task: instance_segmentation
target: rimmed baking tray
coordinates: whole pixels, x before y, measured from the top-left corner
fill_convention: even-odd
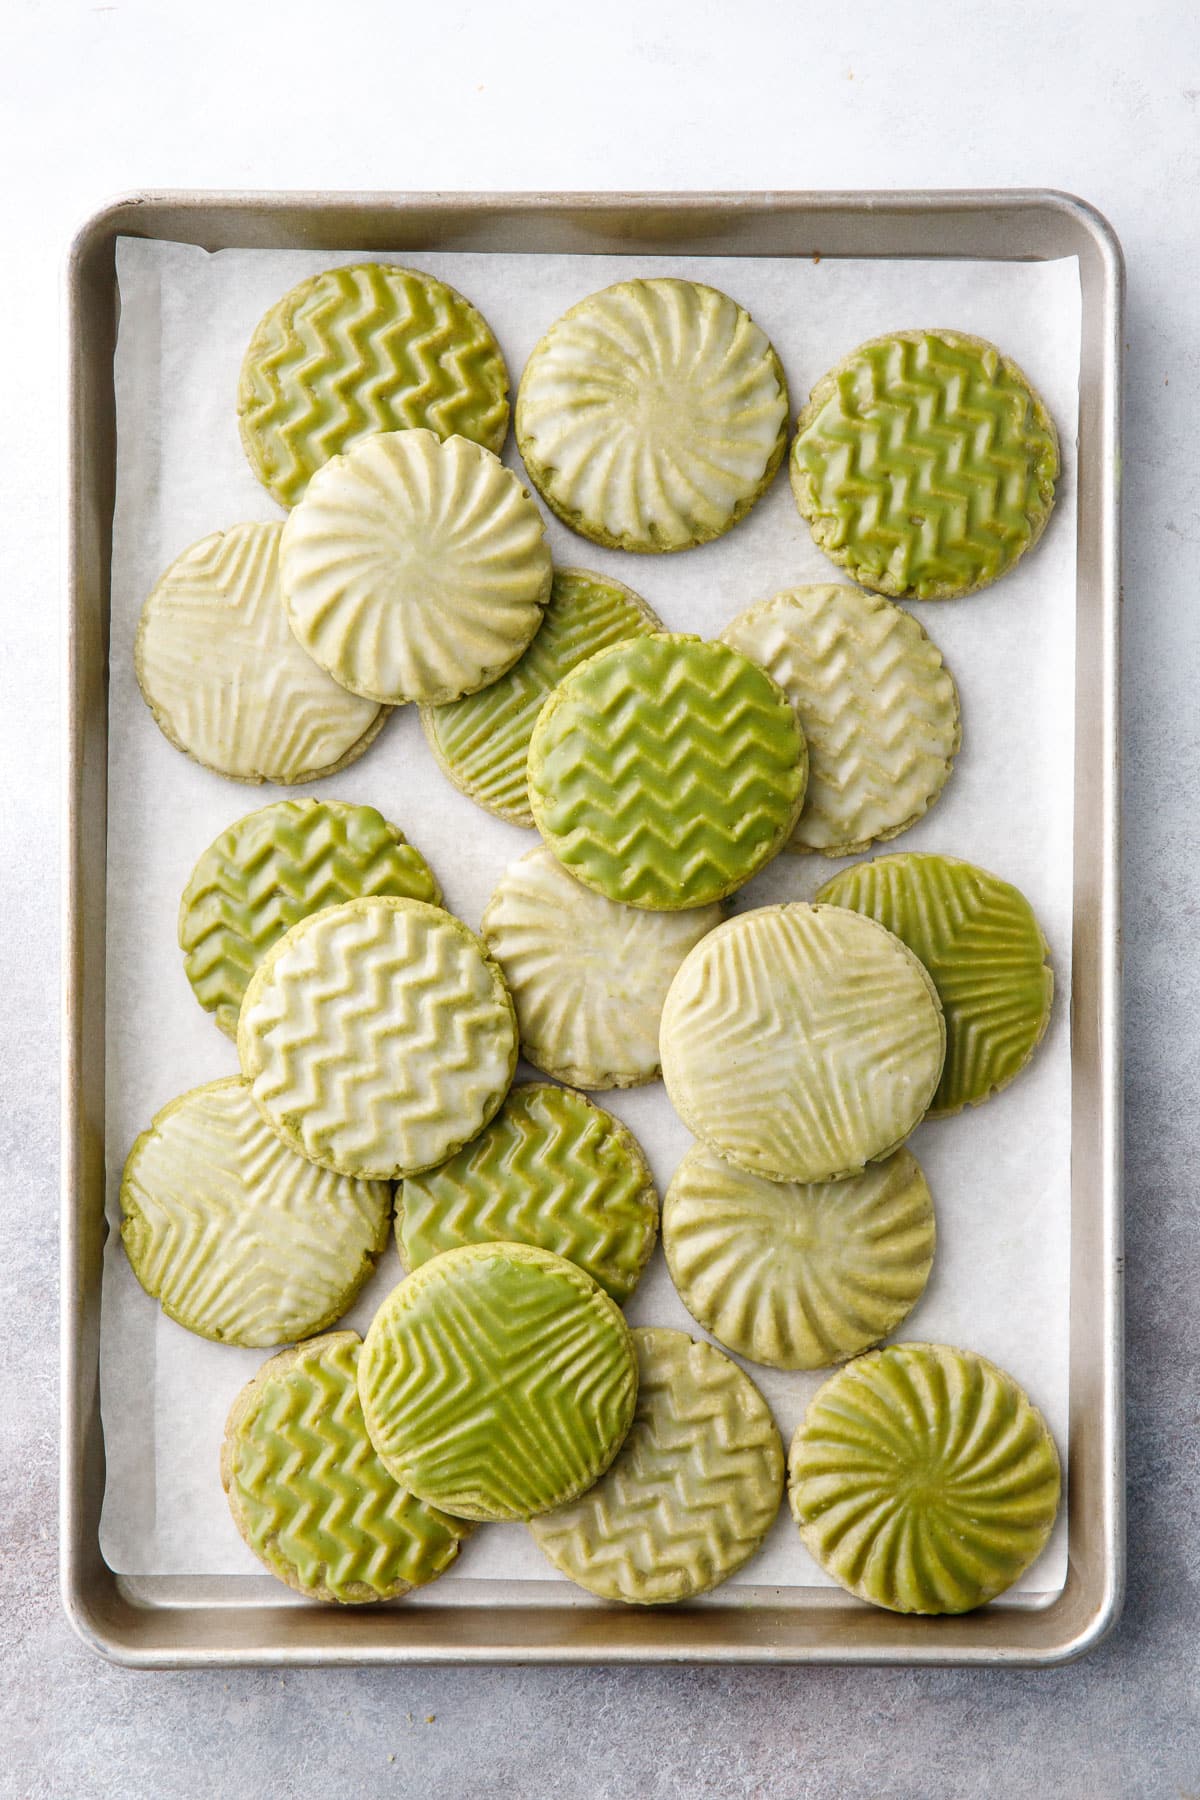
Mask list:
[[[133,1666],[427,1662],[736,1662],[1049,1665],[1077,1656],[1100,1640],[1119,1612],[1123,1581],[1123,1518],[1118,657],[1122,259],[1112,228],[1083,201],[1048,191],[546,195],[143,193],[114,202],[87,221],[72,245],[67,276],[69,425],[66,554],[61,1561],[63,1603],[80,1636],[108,1658]],[[1064,1589],[1045,1606],[995,1605],[959,1618],[910,1619],[864,1607],[838,1592],[806,1591],[798,1602],[770,1592],[696,1609],[571,1609],[538,1602],[338,1610],[273,1599],[270,1584],[237,1578],[116,1576],[104,1563],[97,1540],[105,1476],[98,1359],[104,1194],[106,808],[109,600],[116,452],[113,364],[118,314],[114,245],[124,235],[223,247],[486,251],[1034,260],[1077,256],[1083,302],[1079,396],[1072,1058],[1069,1565]]]

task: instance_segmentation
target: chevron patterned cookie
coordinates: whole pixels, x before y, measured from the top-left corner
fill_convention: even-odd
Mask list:
[[[784,457],[789,400],[783,371],[768,338],[737,303],[714,288],[686,280],[657,278],[626,281],[588,297],[564,314],[535,348],[522,376],[516,407],[516,439],[530,477],[547,504],[567,525],[596,543],[637,552],[674,551],[708,541],[731,529],[768,487]]]
[[[538,629],[551,592],[552,568],[541,515],[521,482],[490,452],[460,436],[441,441],[432,431],[407,430],[368,437],[319,469],[283,527],[279,566],[288,619],[300,646],[344,688],[381,703],[446,702],[486,686],[517,662]]]
[[[172,1319],[199,1336],[244,1347],[266,1347],[322,1332],[349,1308],[386,1244],[393,1206],[388,1184],[339,1176],[293,1154],[262,1121],[244,1081],[234,1076],[193,1089],[167,1104],[134,1144],[126,1163],[120,1189],[122,1241],[137,1280]]]
[[[438,707],[422,707],[421,716],[426,738],[444,772],[459,789],[488,810],[516,825],[533,826],[528,797],[527,766],[530,737],[543,701],[571,669],[599,650],[634,637],[662,630],[661,623],[641,598],[617,581],[578,569],[557,569],[554,574],[550,601],[542,623],[524,655],[507,673],[481,691]]]
[[[225,830],[201,856],[182,895],[177,932],[188,978],[199,1002],[228,1036],[234,1037],[246,984],[268,949],[298,920],[326,907],[371,894],[406,896],[440,905],[441,891],[422,854],[373,808],[340,801],[284,800],[243,817]]]
[[[957,689],[939,651],[912,616],[880,596],[841,584],[790,589],[741,613],[722,633],[722,640],[764,667],[791,699],[804,732],[810,761],[804,807],[790,840],[790,849],[840,856],[861,851],[873,841],[893,838],[924,815],[947,781],[961,742]]]
[[[238,421],[245,453],[258,480],[287,508],[300,500],[314,471],[370,434],[424,426],[444,438],[458,434],[498,453],[503,446],[509,419],[507,370],[496,340],[482,315],[460,293],[433,276],[391,265],[367,263],[326,270],[299,283],[267,310],[253,334],[242,365],[237,398]]]
[[[1037,542],[1051,513],[1060,465],[1056,430],[1044,404],[1019,368],[989,342],[955,331],[904,331],[868,341],[821,379],[799,417],[789,465],[796,502],[818,546],[865,587],[901,598],[940,599],[970,594],[997,579]]]
[[[397,1179],[441,1162],[478,1133],[498,1109],[511,1082],[518,1052],[513,1007],[501,975],[469,928],[441,909],[416,900],[379,896],[352,900],[302,919],[269,949],[248,985],[237,1025],[239,1059],[256,1105],[272,1130],[301,1155],[343,1174]]]
[[[720,903],[676,912],[653,912],[616,903],[580,885],[543,845],[514,862],[499,880],[482,918],[481,937],[503,972],[515,1005],[523,1056],[537,1068],[569,1085],[591,1089],[627,1088],[653,1080],[659,1073],[659,1024],[669,985],[685,956],[724,916]]]
[[[847,869],[826,884],[817,899],[872,917],[907,945],[930,973],[944,1012],[947,1045],[944,1069],[930,1108],[931,1116],[944,1116],[981,1102],[1011,1083],[1031,1059],[1049,1024],[1054,981],[1046,941],[1028,900],[1011,884],[965,861],[939,855],[908,852],[890,855]]]
[[[895,1612],[928,1614],[962,1613],[984,1604],[1010,1587],[1040,1554],[1050,1535],[1060,1500],[1061,1477],[1058,1453],[1043,1418],[1011,1377],[980,1355],[942,1345],[905,1343],[870,1352],[831,1377],[819,1388],[790,1446],[788,1496],[803,1541],[820,1566],[857,1597]]]
[[[777,1182],[739,1169],[699,1144],[686,1154],[669,1186],[663,1209],[663,1247],[673,1283],[690,1314],[728,1349],[751,1360],[784,1369],[817,1368],[854,1356],[895,1329],[920,1299],[931,1268],[935,1242],[934,1212],[926,1180],[912,1155],[904,1148],[858,1175],[834,1182]]]
[[[720,1585],[756,1552],[778,1513],[784,1481],[784,1453],[770,1411],[751,1379],[713,1346],[673,1330],[640,1327],[633,1331],[639,1370],[638,1404],[633,1424],[617,1457],[601,1481],[575,1502],[530,1522],[531,1533],[552,1564],[572,1581],[604,1599],[642,1605],[683,1601]]]
[[[232,1403],[221,1450],[220,1473],[236,1528],[254,1553],[274,1576],[307,1597],[327,1602],[351,1604],[398,1598],[438,1577],[454,1562],[470,1527],[423,1504],[397,1485],[372,1449],[355,1384],[360,1341],[356,1333],[340,1331],[270,1358]]]
[[[529,752],[529,796],[535,822],[547,845],[576,879],[617,902],[649,909],[675,910],[710,904],[747,882],[787,841],[803,803],[807,766],[804,738],[791,703],[771,677],[734,649],[688,636],[657,634],[610,648],[582,663],[563,680],[539,713]]]
[[[383,724],[387,713],[377,703],[348,693],[306,655],[289,629],[279,581],[280,524],[250,523],[211,534],[181,554],[160,579],[143,606],[135,642],[135,669],[141,691],[160,729],[174,746],[209,769],[244,782],[299,783],[336,772],[363,755]]]
[[[632,1295],[652,1251],[657,1231],[658,1203],[653,1180],[637,1142],[620,1122],[576,1092],[547,1084],[514,1086],[498,1113],[480,1135],[436,1169],[404,1180],[398,1198],[396,1232],[401,1256],[410,1271],[438,1253],[469,1243],[517,1241],[550,1250],[584,1269],[620,1305]]]
[[[457,1516],[474,1519],[525,1519],[565,1503],[591,1487],[612,1461],[631,1424],[637,1393],[637,1364],[630,1335],[617,1305],[581,1269],[550,1252],[520,1243],[468,1245],[434,1257],[401,1282],[382,1305],[368,1332],[359,1366],[359,1391],[370,1437],[383,1463],[406,1488]]]
[[[856,1173],[895,1150],[923,1118],[939,1081],[945,1049],[945,1029],[934,985],[915,955],[883,927],[842,908],[793,902],[750,911],[717,927],[687,956],[672,983],[662,1014],[660,1043],[664,1080],[673,1106],[693,1134],[737,1166],[776,1181],[821,1182]]]

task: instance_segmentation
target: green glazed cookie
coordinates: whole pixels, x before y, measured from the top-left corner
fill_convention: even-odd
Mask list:
[[[934,1213],[927,1183],[915,1159],[905,1149],[845,1180],[807,1184],[771,1181],[737,1168],[701,1144],[687,1153],[670,1184],[663,1208],[663,1245],[672,1281],[690,1314],[728,1349],[751,1360],[785,1369],[815,1369],[856,1355],[894,1330],[919,1300],[931,1269],[935,1243]]]
[[[368,1333],[359,1367],[359,1390],[369,1433],[382,1462],[405,1487],[453,1514],[472,1519],[525,1519],[565,1503],[591,1487],[612,1461],[633,1419],[638,1370],[629,1331],[617,1306],[580,1268],[543,1249],[511,1243],[469,1245],[432,1258],[400,1283],[379,1309]]]
[[[373,808],[340,801],[284,800],[243,817],[225,830],[200,857],[180,901],[178,936],[188,978],[199,1002],[228,1036],[236,1037],[238,1015],[247,982],[268,949],[298,920],[331,905],[372,894],[407,896],[440,905],[441,891],[422,854]]]
[[[270,1358],[233,1402],[221,1450],[220,1473],[236,1528],[253,1552],[278,1579],[313,1600],[349,1604],[398,1598],[436,1578],[452,1564],[470,1527],[423,1504],[397,1485],[371,1448],[355,1384],[360,1341],[356,1333],[340,1331]]]
[[[1019,368],[990,343],[970,335],[948,331],[903,331],[867,341],[819,381],[798,420],[789,466],[796,502],[818,546],[865,587],[901,598],[932,600],[968,595],[996,580],[1039,540],[1052,508],[1060,464],[1056,430],[1044,404]]]
[[[242,365],[236,400],[243,447],[257,479],[287,508],[297,503],[316,469],[369,434],[425,426],[444,438],[459,434],[498,454],[506,436],[509,415],[507,370],[493,333],[475,307],[451,287],[429,274],[385,264],[365,263],[326,270],[299,283],[266,311],[253,334]]]
[[[580,302],[559,319],[531,354],[520,383],[515,420],[518,446],[532,481],[550,508],[570,527],[598,544],[639,552],[672,551],[703,543],[728,531],[768,487],[784,456],[789,396],[779,361],[767,337],[736,302],[712,287],[672,277],[623,281]]]
[[[410,899],[372,895],[304,917],[269,949],[250,981],[240,1011],[237,1039],[240,1063],[261,1116],[283,1141],[316,1163],[346,1174],[396,1179],[438,1164],[478,1133],[497,1111],[511,1082],[517,1056],[516,1018],[502,977],[469,928],[438,907]]]
[[[1054,984],[1048,946],[1029,903],[1014,886],[967,862],[939,855],[910,852],[890,855],[847,869],[826,884],[817,899],[872,917],[903,941],[926,967],[938,992],[945,1018],[947,1059],[930,1108],[931,1116],[944,1116],[984,1100],[1009,1084],[1029,1062],[1045,1033],[1050,1017]]]
[[[633,1293],[651,1253],[657,1232],[658,1204],[652,1177],[636,1140],[621,1123],[577,1093],[547,1083],[513,1087],[500,1110],[481,1134],[436,1169],[404,1180],[398,1198],[396,1231],[401,1257],[410,1270],[445,1251],[473,1242],[521,1242],[550,1250],[581,1267],[620,1305]]]
[[[637,1351],[639,1378],[637,1410],[627,1438],[607,1473],[581,1499],[530,1522],[533,1537],[553,1565],[571,1580],[601,1598],[638,1604],[679,1602],[713,1589],[740,1568],[760,1546],[778,1513],[784,1481],[784,1454],[771,1413],[751,1379],[713,1346],[673,1330],[637,1327],[632,1334]]]
[[[357,759],[371,743],[388,715],[377,703],[348,693],[304,653],[288,627],[279,578],[280,524],[249,523],[213,533],[184,551],[162,576],[143,605],[135,642],[135,670],[141,691],[160,729],[173,745],[204,766],[241,781],[296,784],[334,773]]]
[[[201,1337],[245,1347],[264,1347],[305,1338],[325,1330],[350,1307],[387,1242],[393,1198],[388,1184],[338,1175],[294,1155],[263,1122],[244,1081],[234,1076],[198,1087],[169,1102],[137,1139],[126,1162],[120,1189],[122,1242],[139,1283],[175,1321]]]
[[[431,431],[409,430],[368,437],[319,469],[283,527],[280,554],[281,582],[290,626],[303,650],[345,690],[383,703],[446,702],[486,686],[519,659],[537,630],[550,595],[552,568],[541,515],[521,482],[491,452],[459,436],[443,442]]]
[[[659,1073],[659,1025],[667,990],[684,957],[724,916],[720,903],[679,912],[654,912],[620,904],[581,886],[543,845],[515,861],[500,878],[483,915],[480,935],[502,970],[516,1009],[523,1055],[533,1065],[569,1085],[591,1089],[624,1088],[652,1081]]]
[[[939,651],[913,617],[883,597],[840,584],[791,589],[748,609],[726,626],[721,639],[764,667],[791,699],[803,729],[810,761],[804,806],[790,840],[790,849],[840,856],[860,851],[873,841],[893,838],[923,816],[949,778],[961,741],[958,693]]]
[[[822,1568],[858,1598],[894,1611],[925,1614],[962,1613],[984,1604],[1011,1586],[1039,1555],[1049,1538],[1059,1504],[1061,1481],[1058,1451],[1041,1415],[1010,1376],[980,1355],[940,1345],[907,1342],[870,1352],[829,1378],[815,1395],[789,1450],[789,1498],[803,1542]]]
[[[528,797],[527,766],[530,738],[543,701],[569,671],[591,655],[615,643],[661,630],[661,623],[642,599],[617,581],[578,569],[557,569],[554,574],[550,601],[542,623],[524,655],[507,673],[481,691],[440,706],[422,707],[421,716],[426,737],[443,771],[459,789],[488,810],[516,825],[533,826]]]
[[[945,1049],[945,1030],[935,988],[921,963],[902,942],[872,921],[838,907],[795,902],[749,911],[717,927],[687,956],[671,985],[662,1014],[660,1042],[664,1080],[673,1106],[695,1136],[736,1165],[775,1181],[821,1182],[852,1174],[895,1150],[923,1118],[938,1085]]]
[[[577,880],[617,902],[649,909],[675,910],[710,904],[740,887],[785,845],[803,803],[807,766],[804,738],[788,697],[766,673],[734,649],[688,636],[661,633],[615,646],[583,662],[562,681],[537,716],[529,754],[529,795],[535,823],[551,850]]]

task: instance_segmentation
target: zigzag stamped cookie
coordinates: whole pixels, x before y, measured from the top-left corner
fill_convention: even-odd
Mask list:
[[[784,1460],[779,1435],[765,1401],[749,1377],[713,1346],[673,1330],[637,1327],[632,1334],[637,1350],[639,1374],[637,1413],[622,1448],[605,1476],[579,1500],[530,1522],[531,1533],[552,1564],[572,1581],[604,1599],[638,1604],[664,1604],[688,1599],[718,1586],[754,1555],[777,1515],[783,1490]]]

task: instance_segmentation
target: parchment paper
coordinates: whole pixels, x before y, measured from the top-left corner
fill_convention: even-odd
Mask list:
[[[233,407],[242,351],[262,311],[300,277],[352,257],[316,252],[220,251],[124,239],[117,248],[122,310],[117,356],[118,478],[112,601],[109,803],[107,1115],[109,1240],[104,1273],[100,1384],[108,1466],[100,1544],[113,1570],[133,1574],[262,1574],[232,1525],[218,1479],[218,1449],[229,1402],[268,1354],[202,1342],[165,1318],[135,1282],[117,1237],[120,1168],[134,1137],[166,1101],[193,1085],[237,1071],[236,1052],[192,998],[175,940],[178,897],[200,852],[233,819],[290,791],[370,802],[396,822],[433,862],[450,908],[476,928],[497,876],[537,839],[486,814],[448,784],[426,749],[414,708],[395,714],[366,758],[335,778],[295,790],[237,785],[192,764],[164,740],[137,692],[131,655],[138,609],[158,574],[188,544],[220,526],[281,515],[244,462]],[[820,374],[862,340],[895,328],[951,325],[995,340],[1024,368],[1047,401],[1061,433],[1064,467],[1056,509],[1039,549],[983,595],[912,608],[943,650],[961,689],[965,743],[952,780],[931,814],[894,846],[957,853],[1011,879],[1031,899],[1051,945],[1057,985],[1052,1027],[1032,1067],[1007,1092],[967,1115],[920,1127],[911,1143],[931,1182],[938,1217],[938,1251],[928,1292],[897,1335],[973,1347],[1004,1365],[1038,1401],[1063,1451],[1068,1430],[1070,997],[1077,398],[1081,301],[1075,260],[1040,264],[429,254],[408,259],[465,291],[494,326],[515,382],[538,337],[569,304],[632,273],[695,276],[734,294],[768,332],[788,373],[793,415]],[[813,546],[782,471],[770,492],[724,540],[682,554],[642,557],[594,548],[546,516],[555,559],[610,572],[646,596],[670,629],[713,635],[738,610],[791,584],[845,579]],[[593,1603],[552,1573],[520,1525],[479,1529],[451,1574],[425,1592],[429,1603],[476,1602],[495,1580],[522,1580],[530,1599]],[[636,1132],[663,1190],[690,1140],[658,1084],[597,1098]],[[764,1589],[831,1586],[803,1550],[785,1505],[766,1547],[735,1579],[747,1604]],[[841,863],[783,855],[739,895],[740,907],[809,896]],[[674,1294],[660,1250],[628,1309],[629,1320],[699,1331]],[[786,1444],[820,1378],[747,1366],[770,1402]],[[1050,1546],[1016,1591],[1028,1605],[1061,1589],[1067,1564],[1065,1507]],[[393,1249],[346,1322],[361,1331],[401,1271]]]

